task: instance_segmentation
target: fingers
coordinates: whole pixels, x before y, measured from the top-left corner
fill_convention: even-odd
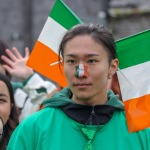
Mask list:
[[[3,66],[7,72],[11,74],[12,76],[12,73],[13,69],[9,66],[7,65],[3,65]]]
[[[7,50],[5,51],[7,55],[12,61],[16,61],[17,58],[16,57],[9,49],[5,49]]]
[[[1,58],[5,63],[11,67],[13,67],[13,60],[8,58],[9,57],[3,56],[1,56]]]
[[[8,49],[5,50],[7,51],[5,51],[7,55],[9,58],[8,57],[7,61],[6,59],[4,59],[8,62],[8,60],[9,59],[11,59],[9,60],[14,62],[18,59],[21,59],[22,57],[22,56],[16,47],[14,47],[12,48],[13,52]]]
[[[25,47],[25,58],[28,58],[30,54],[29,49],[28,47]]]
[[[22,56],[16,47],[13,47],[12,49],[16,58],[19,59],[23,58],[22,57]]]
[[[9,49],[5,49],[7,50],[5,51],[7,55],[8,56],[1,56],[1,59],[8,65],[12,68],[13,68],[15,64],[26,60],[27,58],[28,60],[29,54],[29,49],[27,46],[25,49],[25,57],[22,57],[21,53],[20,53],[16,47],[13,47],[11,52]]]

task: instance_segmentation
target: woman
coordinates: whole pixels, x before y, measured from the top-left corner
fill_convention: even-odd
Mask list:
[[[1,74],[0,75],[0,117],[3,123],[3,133],[0,142],[0,150],[5,150],[7,146],[8,142],[13,131],[17,126],[19,124],[18,115],[18,110],[15,104],[13,90],[11,84],[9,80],[5,75]]]

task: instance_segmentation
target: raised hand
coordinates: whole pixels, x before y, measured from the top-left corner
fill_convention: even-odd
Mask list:
[[[23,57],[15,46],[14,48],[13,46],[12,51],[8,50],[10,49],[6,49],[6,53],[8,57],[4,56],[5,55],[1,56],[1,58],[6,64],[3,65],[4,68],[13,76],[19,78],[23,80],[30,76],[32,73],[33,75],[33,69],[29,67],[26,66],[26,63],[29,57],[29,49],[27,46],[25,49],[25,56]]]

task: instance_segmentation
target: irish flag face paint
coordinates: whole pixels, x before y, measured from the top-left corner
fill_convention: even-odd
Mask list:
[[[87,68],[89,67],[82,64],[77,65],[79,66],[75,66],[75,71],[76,69],[75,76],[75,77],[79,78],[83,78],[88,77]]]

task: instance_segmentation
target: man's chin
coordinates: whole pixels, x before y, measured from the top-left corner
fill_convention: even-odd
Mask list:
[[[85,95],[75,95],[74,99],[78,101],[87,101],[91,98],[89,96]]]

